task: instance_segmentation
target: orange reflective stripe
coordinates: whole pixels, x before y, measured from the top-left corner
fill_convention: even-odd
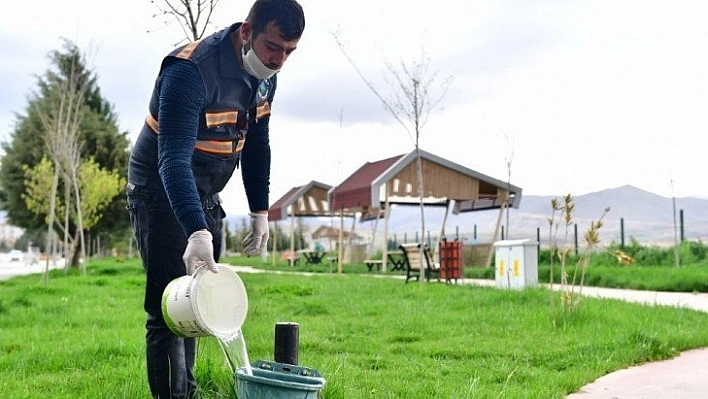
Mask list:
[[[195,144],[195,149],[205,152],[217,154],[227,154],[238,153],[242,151],[245,142],[245,138],[238,141],[235,147],[232,141],[197,140]],[[159,134],[158,126],[158,122],[150,113],[146,118],[145,122],[154,133]]]
[[[246,138],[244,137],[237,142],[236,146],[233,150],[234,153],[240,153],[243,149],[245,142]]]
[[[201,40],[200,40],[188,44],[181,49],[176,55],[177,58],[189,59],[194,51],[197,47],[199,44]]]
[[[228,154],[237,153],[241,152],[244,146],[245,142],[245,138],[238,141],[234,148],[232,141],[224,141],[202,140],[198,140],[195,145],[195,149],[205,152],[217,154]]]
[[[158,122],[150,113],[146,118],[146,123],[153,132],[157,134],[159,131],[158,126]]]
[[[241,152],[244,145],[245,139],[241,139],[243,140],[239,140],[235,148],[232,141],[222,141],[202,140],[198,140],[195,145],[195,149],[205,152],[219,154],[229,154]]]
[[[262,118],[271,114],[271,109],[269,104],[270,103],[266,101],[261,105],[256,107],[256,120]]]
[[[198,150],[211,153],[227,154],[231,154],[233,147],[232,142],[200,140],[196,142],[195,147]]]
[[[226,124],[236,124],[237,119],[238,115],[238,111],[226,111],[222,112],[207,112],[205,116],[207,126],[210,127]]]

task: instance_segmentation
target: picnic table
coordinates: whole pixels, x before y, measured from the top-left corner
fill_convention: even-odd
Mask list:
[[[399,250],[396,250],[388,252],[387,257],[388,261],[387,266],[391,271],[402,270],[406,270],[406,260],[403,251]],[[382,267],[383,261],[379,259],[365,259],[364,262],[370,272],[375,268],[380,270]]]
[[[299,250],[298,253],[304,257],[306,264],[320,264],[325,256],[326,252],[322,251],[310,250]]]

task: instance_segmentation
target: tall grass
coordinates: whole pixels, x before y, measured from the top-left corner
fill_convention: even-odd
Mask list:
[[[316,368],[327,379],[322,398],[428,398],[432,397],[453,398],[561,398],[602,375],[627,366],[670,357],[686,349],[708,346],[708,316],[692,310],[663,307],[649,307],[610,300],[586,298],[579,311],[561,317],[556,328],[552,326],[547,290],[540,288],[512,291],[462,285],[436,284],[404,284],[401,280],[360,275],[241,273],[249,295],[249,314],[243,329],[251,360],[273,358],[274,324],[281,321],[300,322],[300,365]],[[55,271],[45,288],[37,275],[0,282],[0,398],[144,398],[149,396],[145,377],[142,297],[144,277],[137,259],[121,263],[110,261],[89,264],[87,277]],[[200,398],[234,398],[233,378],[215,339],[208,337],[199,339],[197,376],[201,389]]]

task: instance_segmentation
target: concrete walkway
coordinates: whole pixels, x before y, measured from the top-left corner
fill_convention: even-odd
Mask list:
[[[695,399],[708,397],[708,379],[705,374],[708,369],[708,349],[703,348],[684,352],[672,359],[640,365],[617,371],[604,376],[593,382],[582,387],[580,391],[567,397],[569,399],[607,399],[612,398],[625,399],[664,398],[679,399],[687,398]]]

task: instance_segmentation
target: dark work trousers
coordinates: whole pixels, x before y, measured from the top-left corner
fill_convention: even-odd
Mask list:
[[[164,193],[144,190],[130,184],[127,191],[128,201],[128,209],[137,244],[147,276],[146,281],[144,308],[147,314],[146,329],[146,353],[148,381],[153,398],[192,398],[197,388],[193,372],[196,353],[195,352],[195,338],[182,338],[172,333],[166,325],[161,310],[162,293],[170,281],[186,274],[186,269],[182,257],[187,244],[187,237],[176,219]],[[213,236],[214,254],[217,261],[220,253],[222,220],[225,215],[217,195],[202,201],[209,229]]]

